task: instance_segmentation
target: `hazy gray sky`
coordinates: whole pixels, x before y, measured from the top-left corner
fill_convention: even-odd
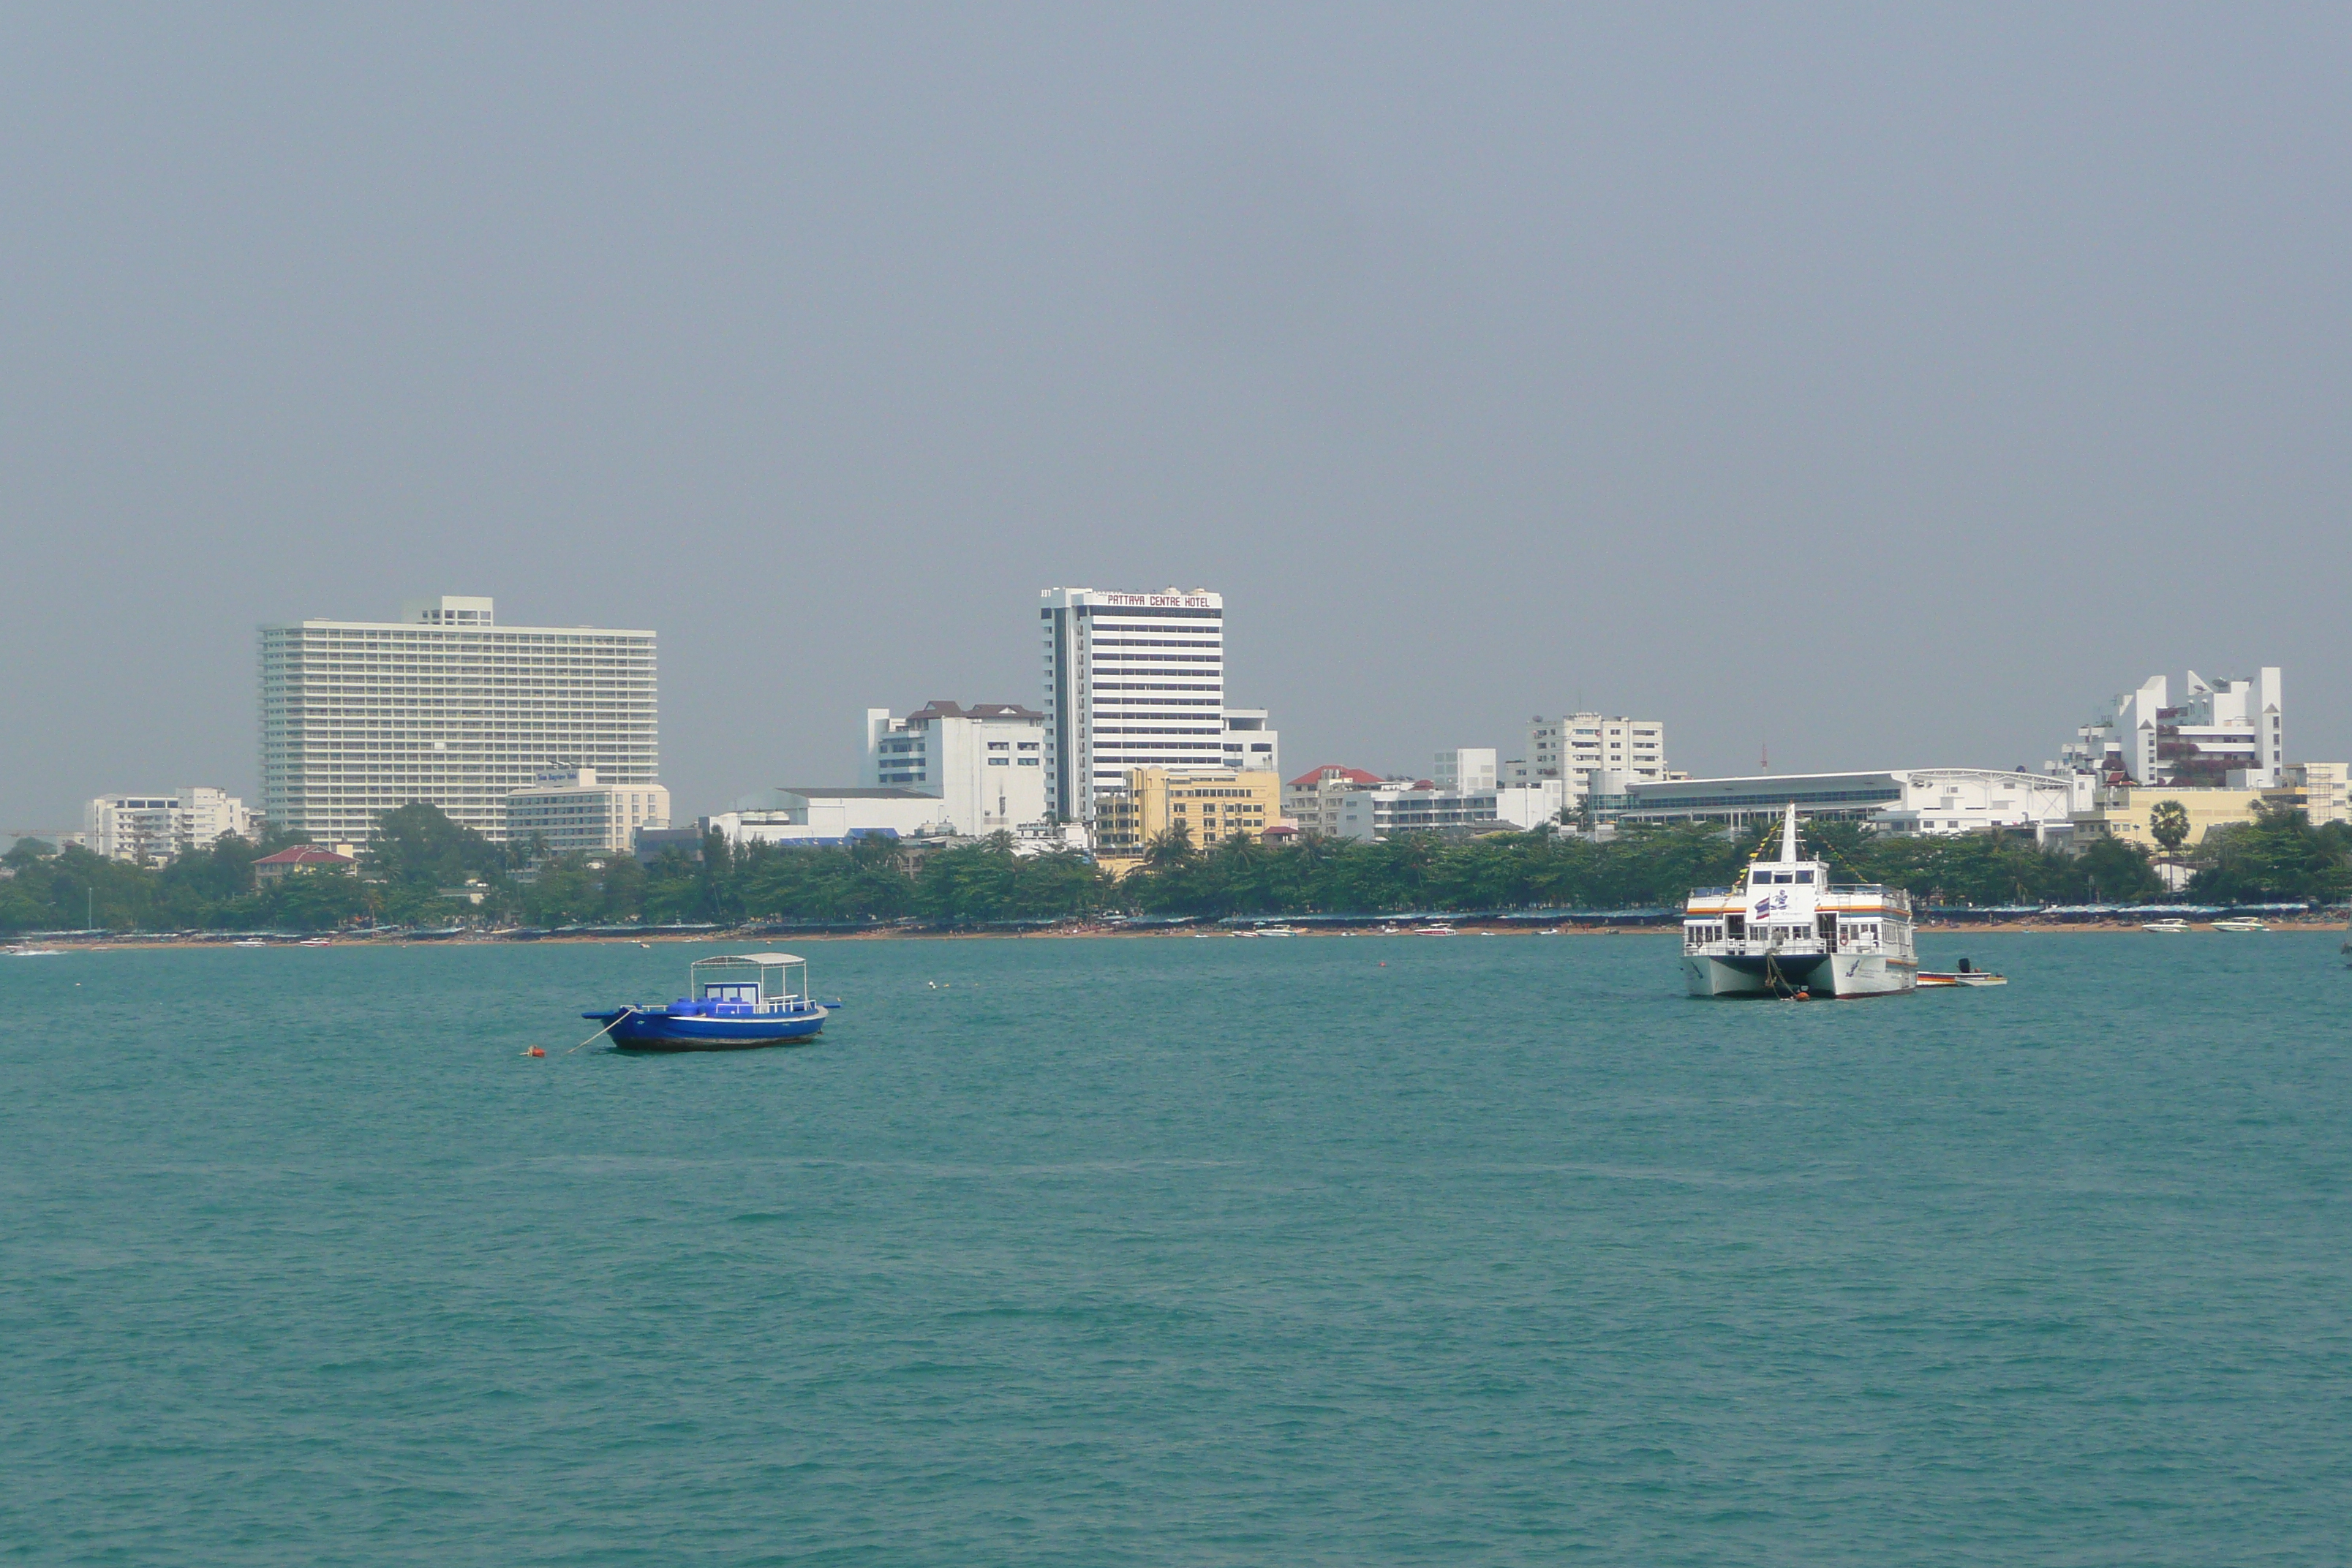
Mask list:
[[[1227,595],[1233,700],[1274,708],[1287,762],[1423,769],[1440,745],[1516,745],[1528,715],[1582,704],[1664,719],[1678,766],[1745,771],[1768,735],[1775,768],[2040,763],[2102,698],[2151,673],[2286,667],[2291,755],[2352,757],[2347,661],[2352,13],[2339,7],[1369,8],[566,6],[9,7],[0,22],[0,508],[11,600],[0,625],[0,827],[67,824],[99,790],[255,782],[255,625],[305,616],[386,619],[404,595],[493,594],[503,621],[651,626],[661,633],[665,774],[688,815],[762,784],[851,780],[866,705],[1038,699],[1035,590],[1205,584]]]

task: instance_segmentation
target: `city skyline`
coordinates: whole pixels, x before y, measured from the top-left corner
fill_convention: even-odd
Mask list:
[[[859,702],[856,720],[844,731],[831,761],[823,760],[824,745],[804,747],[797,754],[820,757],[812,764],[777,763],[772,777],[728,777],[710,782],[708,770],[686,767],[688,777],[702,772],[706,784],[690,791],[670,783],[679,771],[667,757],[677,749],[675,740],[664,730],[659,744],[664,757],[657,770],[685,816],[718,810],[739,794],[774,786],[789,777],[849,784],[859,778],[866,761],[864,721],[872,705]],[[1311,757],[1291,742],[1278,769],[1286,775],[1299,769],[1328,765],[1360,767],[1387,776],[1426,776],[1435,753],[1462,744],[1496,749],[1499,758],[1513,758],[1530,749],[1526,742],[1528,717],[1487,734],[1460,735],[1438,720],[1423,726],[1438,742],[1420,750],[1393,739],[1377,740],[1360,752]],[[1759,739],[1782,749],[1767,771],[1794,774],[1846,771],[1852,768],[1976,767],[2007,769],[2021,765],[2035,772],[2055,758],[2078,727],[2096,719],[2141,684],[2137,679],[2118,678],[2116,690],[2095,696],[2085,692],[2075,705],[2083,719],[2026,747],[2024,754],[2004,761],[1934,754],[1916,757],[1871,756],[1860,763],[1809,763],[1768,733]],[[0,817],[0,833],[69,831],[81,821],[86,803],[109,790],[179,788],[191,784],[219,788],[262,809],[267,797],[258,769],[248,763],[243,775],[210,776],[171,763],[158,763],[146,766],[131,781],[115,780],[98,790],[82,792],[45,817],[23,812]],[[1740,760],[1737,742],[1686,746],[1669,714],[1664,720],[1675,738],[1668,757],[1671,767],[1698,776],[1744,776],[1759,772],[1753,759]],[[2299,704],[2289,749],[2296,760],[2318,760],[2333,754],[2305,742],[2310,731],[2330,728],[2324,721],[2331,710],[2315,704]],[[404,614],[426,603],[480,605],[485,615],[497,595],[408,595],[400,600]],[[1266,704],[1274,729],[1312,732],[1332,727],[1307,714],[1293,718],[1279,703]],[[394,626],[400,621],[362,616],[351,617],[309,616],[279,626],[312,622],[321,626]],[[530,769],[580,758],[555,754],[535,761],[519,754],[509,760],[520,783],[527,783]],[[2201,649],[2189,650],[2189,658],[2203,658],[2209,668],[2227,671],[2215,679],[2242,679],[2267,667],[2258,662],[2244,671],[2215,662]],[[546,630],[605,632],[612,630],[550,616]],[[248,756],[266,742],[249,716],[243,749]],[[327,837],[350,838],[356,830],[348,823],[313,829]],[[1029,679],[1040,689],[1023,699],[1041,705],[1048,700],[1033,662]],[[1223,616],[1223,595],[1212,595],[1219,603],[1221,645],[1237,624]],[[918,681],[919,686],[953,688],[967,683],[964,678]],[[975,688],[1016,689],[1019,682],[993,683],[973,679]],[[1215,700],[1223,710],[1230,698],[1221,671]],[[1721,765],[1706,766],[1688,759],[1706,756],[1725,757]],[[916,700],[894,696],[892,701],[909,710],[920,705]],[[661,702],[667,707],[670,681],[666,675],[660,682]],[[1003,617],[1008,625],[1021,625],[1017,606]],[[842,693],[831,693],[828,700],[836,707],[849,700]],[[265,637],[273,627],[266,623],[254,631]],[[1622,711],[1623,705],[1603,703],[1605,710]],[[659,639],[661,627],[644,628]],[[948,697],[947,700],[970,700],[970,695]],[[1255,676],[1244,673],[1244,684],[1253,683]],[[1554,704],[1551,712],[1564,711],[1564,705]]]
[[[1042,584],[1217,583],[1229,602],[1234,695],[1276,714],[1288,766],[1420,767],[1440,748],[1509,744],[1530,715],[1591,707],[1663,719],[1693,771],[1937,765],[2034,763],[2148,670],[2288,668],[2297,681],[2296,751],[2352,756],[2342,663],[2345,261],[2352,253],[2352,26],[2339,11],[2257,8],[1784,14],[1286,12],[934,14],[919,25],[769,12],[474,17],[455,48],[419,14],[161,13],[113,28],[63,10],[25,16],[0,66],[8,190],[27,220],[0,259],[13,405],[0,483],[15,606],[0,626],[0,827],[61,825],[96,794],[205,782],[252,798],[253,626],[299,616],[368,619],[402,593],[493,595],[518,622],[656,627],[663,637],[664,772],[683,809],[765,782],[849,777],[866,706],[1038,699],[1023,612]],[[1792,672],[1824,686],[1803,704],[1776,696]]]

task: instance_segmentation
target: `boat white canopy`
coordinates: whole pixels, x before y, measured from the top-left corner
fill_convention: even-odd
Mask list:
[[[808,994],[806,960],[782,952],[705,958],[690,964],[688,994],[697,999],[772,1005],[796,998],[805,1000]]]

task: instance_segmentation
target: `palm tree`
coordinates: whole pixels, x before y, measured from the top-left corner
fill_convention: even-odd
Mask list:
[[[1154,870],[1188,864],[1195,858],[1188,824],[1175,823],[1161,834],[1154,837],[1147,847],[1144,860],[1147,867]]]
[[[2167,800],[2156,804],[2150,812],[2148,831],[2168,854],[2176,854],[2190,832],[2190,822],[2184,805],[2176,800]]]

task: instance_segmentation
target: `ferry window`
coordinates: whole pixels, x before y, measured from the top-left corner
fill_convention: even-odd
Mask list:
[[[1795,881],[1800,884],[1811,884],[1813,879],[1813,872],[1810,869],[1801,869],[1795,875]]]

